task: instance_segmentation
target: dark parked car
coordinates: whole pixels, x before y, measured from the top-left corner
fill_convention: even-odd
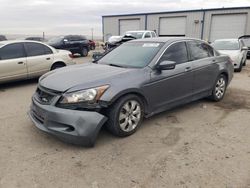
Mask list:
[[[245,36],[241,36],[239,39],[243,40],[244,44],[248,47],[247,57],[249,60],[250,56],[250,35],[243,35]]]
[[[182,104],[188,103],[205,97],[209,97],[215,101],[219,101],[224,97],[227,87],[233,76],[233,64],[228,56],[220,55],[208,44],[200,40],[185,38],[153,38],[147,39],[134,40],[123,44],[112,51],[99,60],[98,64],[92,63],[72,66],[67,68],[63,68],[46,74],[40,78],[38,88],[32,99],[31,109],[29,113],[32,120],[37,127],[42,130],[56,136],[65,141],[72,143],[93,146],[98,133],[101,128],[105,123],[109,130],[114,134],[121,137],[128,136],[134,133],[140,126],[144,117],[149,117],[155,114]]]
[[[96,46],[95,42],[93,40],[89,40],[90,51],[91,50],[95,50]]]
[[[90,49],[89,42],[85,36],[75,35],[67,35],[69,36],[57,37],[52,39],[48,41],[48,44],[52,46],[57,49],[62,49],[66,50],[71,51],[72,54],[79,54],[84,57],[88,56],[88,53]]]
[[[24,40],[29,40],[41,42],[47,42],[45,41],[47,40],[42,37],[29,37]]]
[[[2,35],[0,35],[0,41],[4,41],[7,40],[6,36]]]

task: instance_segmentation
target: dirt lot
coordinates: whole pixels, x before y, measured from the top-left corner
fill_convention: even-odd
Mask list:
[[[53,188],[57,187],[92,188],[106,187],[110,188],[127,187],[152,187],[156,188],[165,187],[171,188],[180,187],[201,188],[205,187],[214,188],[245,188],[250,187],[250,60],[249,65],[242,72],[236,74],[223,101],[219,103],[214,103],[204,100],[192,103],[158,115],[144,121],[143,125],[137,133],[127,138],[120,139],[113,136],[103,129],[94,148],[83,148],[66,144],[36,129],[27,116],[32,94],[36,88],[37,80],[26,81],[0,86],[0,188],[24,187]],[[86,62],[86,58],[75,58],[78,63]]]

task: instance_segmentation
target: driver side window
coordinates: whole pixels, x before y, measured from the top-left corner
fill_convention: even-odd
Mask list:
[[[188,55],[187,51],[186,44],[185,42],[178,42],[173,44],[169,47],[167,49],[161,57],[159,62],[166,61],[173,61],[177,63],[175,64],[179,64],[183,63],[188,62]]]

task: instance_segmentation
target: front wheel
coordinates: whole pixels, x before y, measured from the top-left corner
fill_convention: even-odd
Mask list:
[[[128,95],[124,97],[123,97],[113,104],[108,111],[108,116],[107,127],[113,134],[117,136],[122,137],[128,136],[134,133],[139,127],[140,126],[144,116],[144,109],[142,100],[136,95]]]
[[[241,72],[243,67],[243,61],[242,63],[243,60],[243,58],[241,62],[239,68],[235,69],[235,72]]]
[[[213,89],[212,95],[210,97],[212,100],[217,102],[218,101],[222,100],[225,94],[227,86],[227,79],[225,75],[221,74],[216,81],[216,82]]]
[[[80,53],[82,57],[84,57],[88,56],[88,52],[87,48],[82,48]]]

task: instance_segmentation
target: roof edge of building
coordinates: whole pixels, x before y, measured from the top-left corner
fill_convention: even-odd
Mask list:
[[[234,10],[245,9],[250,9],[250,6],[247,6],[243,7],[231,7],[215,8],[200,9],[184,10],[169,11],[159,12],[150,12],[142,13],[126,14],[109,15],[104,15],[102,16],[103,18],[110,17],[128,16],[138,16],[149,15],[160,14],[177,13],[194,12],[200,12],[209,11],[226,10],[231,10],[236,9]]]

